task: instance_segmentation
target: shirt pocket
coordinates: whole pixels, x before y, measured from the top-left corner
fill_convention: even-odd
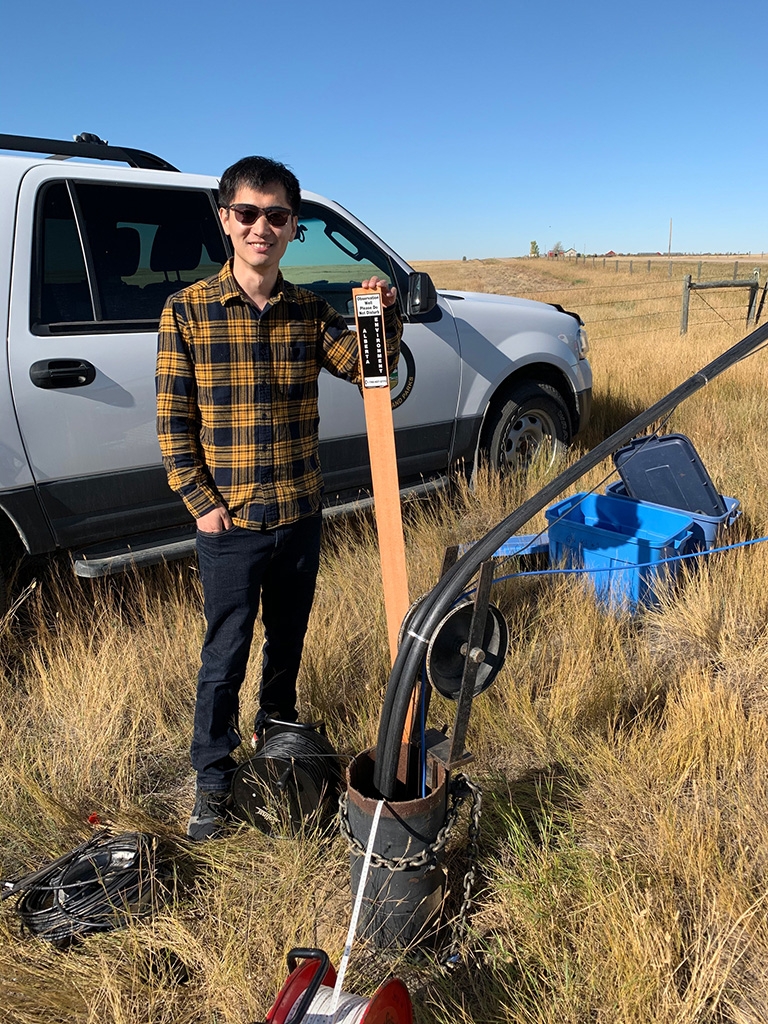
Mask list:
[[[302,338],[284,342],[275,343],[272,347],[272,379],[275,390],[282,399],[297,400],[311,395],[316,387],[318,368],[315,357],[315,346],[306,339]]]

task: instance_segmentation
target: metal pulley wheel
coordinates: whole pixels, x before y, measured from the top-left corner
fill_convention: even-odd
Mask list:
[[[413,619],[414,613],[427,596],[427,594],[423,594],[411,604],[400,626],[398,634],[398,648],[402,647],[403,641]]]
[[[474,602],[468,597],[454,606],[439,623],[429,639],[425,659],[427,676],[432,686],[444,697],[458,701],[465,662],[467,656],[476,660],[479,664],[472,697],[477,696],[490,686],[503,665],[509,646],[509,632],[505,618],[495,605],[489,604],[482,643],[477,650],[469,650],[468,643],[474,606]],[[412,604],[400,628],[399,645],[403,641],[416,609],[424,599],[425,595]]]

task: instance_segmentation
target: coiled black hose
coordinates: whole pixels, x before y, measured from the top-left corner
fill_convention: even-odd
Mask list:
[[[23,893],[16,908],[24,931],[62,947],[68,945],[76,938],[90,933],[108,931],[126,924],[132,918],[150,913],[155,905],[157,888],[156,863],[157,839],[141,833],[126,833],[113,838],[101,833],[46,867],[13,884],[3,893],[4,897]]]
[[[232,784],[232,795],[235,813],[268,834],[277,834],[287,825],[294,834],[302,828],[307,819],[318,814],[319,822],[335,803],[342,786],[342,773],[338,755],[324,735],[311,725],[296,723],[280,723],[267,729],[252,758],[242,764],[235,773]]]
[[[275,735],[268,731],[259,755],[264,759],[285,760],[299,767],[307,776],[307,780],[319,793],[329,788],[338,790],[340,775],[337,756],[323,736],[313,732],[286,732]]]

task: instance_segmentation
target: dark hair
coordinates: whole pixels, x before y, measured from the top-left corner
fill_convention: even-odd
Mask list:
[[[224,207],[232,203],[238,190],[243,187],[255,190],[264,190],[268,185],[278,184],[283,186],[293,214],[298,215],[300,207],[301,195],[299,182],[295,174],[282,163],[260,156],[250,156],[241,159],[224,171],[219,184],[219,204]]]

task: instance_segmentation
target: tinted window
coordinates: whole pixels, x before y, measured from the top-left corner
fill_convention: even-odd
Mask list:
[[[39,201],[37,243],[33,279],[39,283],[39,289],[33,289],[32,324],[93,320],[93,309],[84,260],[71,201],[66,185],[58,183],[46,188]]]
[[[78,183],[70,185],[74,210],[65,183],[48,186],[39,205],[40,284],[42,293],[37,301],[33,298],[33,324],[65,332],[67,324],[91,322],[85,329],[99,329],[98,325],[113,323],[157,321],[167,296],[188,284],[216,273],[227,256],[218,218],[208,193],[192,190]],[[76,213],[82,230],[77,233]]]
[[[355,230],[350,224],[329,210],[314,204],[304,203],[301,209],[297,237],[288,247],[281,264],[286,279],[319,294],[337,310],[346,316],[353,316],[351,289],[373,275],[392,281],[388,258],[363,235]]]

